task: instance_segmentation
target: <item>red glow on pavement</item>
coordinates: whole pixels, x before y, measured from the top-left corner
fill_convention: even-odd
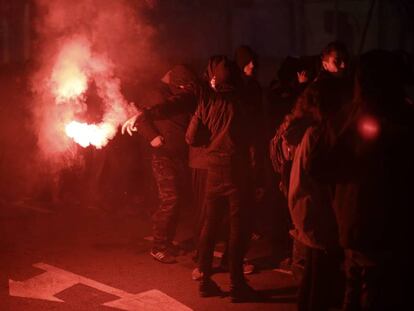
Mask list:
[[[380,132],[380,126],[379,121],[375,118],[371,116],[365,116],[361,118],[360,119],[358,123],[358,131],[362,138],[366,139],[367,140],[373,140],[377,138]]]

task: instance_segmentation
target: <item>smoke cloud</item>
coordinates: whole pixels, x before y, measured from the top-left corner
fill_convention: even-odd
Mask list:
[[[56,163],[65,163],[75,158],[79,147],[65,133],[65,126],[72,121],[82,119],[88,111],[88,89],[93,83],[103,111],[102,118],[96,128],[104,130],[106,135],[104,140],[98,147],[104,146],[116,134],[118,126],[133,113],[133,108],[122,94],[123,85],[147,80],[154,76],[161,64],[154,50],[155,30],[146,19],[144,11],[148,6],[148,2],[142,1],[112,0],[80,0],[76,1],[66,0],[36,0],[37,16],[36,20],[37,44],[36,71],[33,76],[32,87],[35,96],[33,104],[34,128],[37,135],[39,149],[43,157]]]

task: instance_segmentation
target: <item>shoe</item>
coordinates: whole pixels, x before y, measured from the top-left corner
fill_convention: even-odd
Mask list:
[[[198,269],[200,268],[195,268],[192,272],[192,280],[197,281],[201,280],[203,276],[203,273]]]
[[[278,268],[284,270],[291,270],[292,264],[292,258],[290,257],[288,257],[284,259],[279,263]]]
[[[169,264],[176,263],[176,258],[167,250],[169,249],[161,249],[153,247],[150,253],[150,254],[152,257],[162,263]]]
[[[219,286],[212,280],[209,278],[205,279],[201,279],[201,280],[199,284],[199,291],[200,297],[206,297],[223,296],[223,293]]]
[[[274,271],[290,275],[293,275],[292,266],[292,261],[291,257],[286,257],[288,258],[283,259],[273,271]]]
[[[245,275],[252,274],[255,270],[255,266],[253,264],[246,262],[244,263],[243,264],[243,272]]]
[[[179,256],[181,254],[181,250],[179,246],[175,244],[171,243],[168,243],[166,247],[166,248],[171,255],[175,257]]]
[[[262,298],[257,291],[256,291],[245,282],[242,282],[231,286],[230,290],[230,294],[231,302],[233,303],[260,301]]]

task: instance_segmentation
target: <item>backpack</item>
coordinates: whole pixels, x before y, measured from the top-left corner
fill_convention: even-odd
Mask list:
[[[275,134],[271,140],[269,148],[271,162],[274,170],[280,177],[279,188],[283,194],[287,197],[290,176],[290,172],[293,160],[288,151],[291,150],[287,144],[284,136],[285,128],[283,127],[284,123],[282,123],[280,127],[277,129]]]
[[[289,188],[290,176],[291,169],[296,149],[300,142],[306,130],[313,122],[307,118],[292,119],[287,116],[277,130],[270,142],[269,150],[270,152],[270,157],[274,171],[280,176],[279,190],[287,197]]]

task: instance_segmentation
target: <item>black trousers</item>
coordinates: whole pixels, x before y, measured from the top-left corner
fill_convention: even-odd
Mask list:
[[[404,310],[411,302],[409,289],[411,284],[409,269],[412,264],[408,260],[409,256],[403,256],[403,249],[393,253],[394,252],[363,252],[349,249],[345,249],[345,256],[346,286],[343,309],[345,311],[373,311]]]
[[[327,311],[331,308],[340,306],[342,301],[342,296],[344,285],[344,277],[340,270],[341,257],[339,251],[328,251],[312,248],[305,246],[306,248],[305,268],[299,289],[298,298],[298,311]]]
[[[217,234],[220,230],[220,226],[224,218],[223,213],[227,212],[229,216],[229,268],[232,285],[244,282],[243,269],[243,259],[248,239],[247,220],[247,210],[244,198],[247,191],[244,182],[242,170],[227,168],[217,168],[208,170],[206,185],[205,217],[199,241],[199,268],[206,278],[210,277],[212,273],[212,265],[214,249]]]
[[[193,201],[193,206],[195,210],[195,218],[194,227],[193,238],[195,245],[198,245],[199,238],[201,234],[202,229],[205,218],[206,211],[205,207],[206,185],[208,170],[206,169],[201,169],[193,168],[191,171],[192,192],[193,198],[192,203]]]
[[[152,215],[153,225],[154,246],[163,249],[170,243],[171,243],[175,235],[178,221],[179,212],[186,199],[190,197],[184,194],[186,182],[188,182],[188,178],[189,170],[184,160],[180,159],[174,159],[167,157],[156,155],[154,155],[152,159],[152,168],[155,180],[158,188],[159,206]]]

